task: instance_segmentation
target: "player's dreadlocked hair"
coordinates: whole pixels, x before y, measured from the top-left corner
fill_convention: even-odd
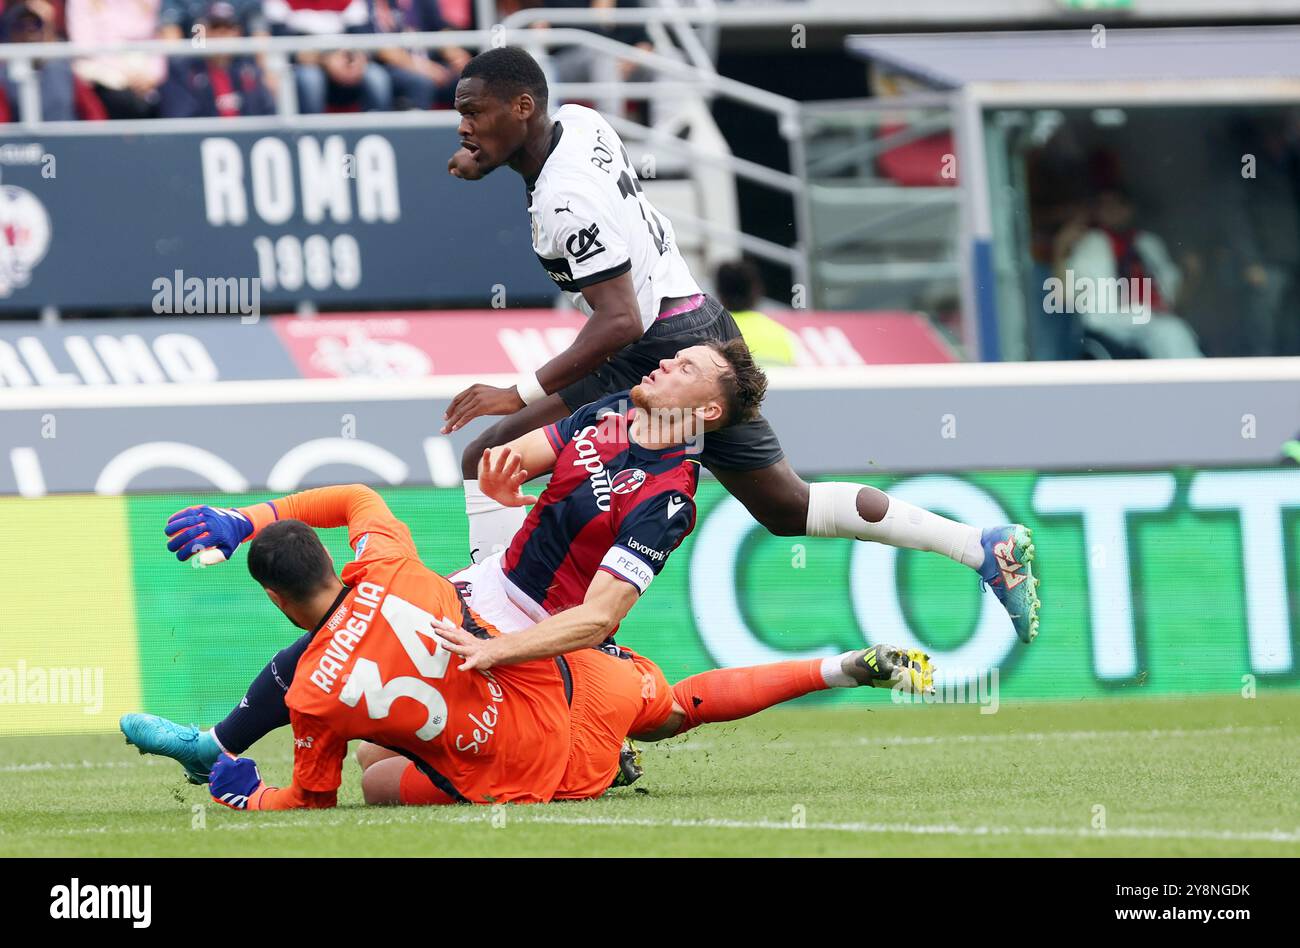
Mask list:
[[[290,600],[305,601],[334,575],[332,562],[327,551],[314,530],[302,521],[289,519],[271,523],[262,529],[252,541],[248,553],[248,568],[251,576],[262,586],[274,590]]]
[[[729,425],[749,421],[758,415],[768,384],[767,376],[756,364],[748,347],[742,338],[738,337],[723,342],[711,341],[705,344],[727,362],[730,370],[722,374],[721,381],[724,395],[725,423]]]
[[[461,79],[478,78],[482,79],[488,91],[495,97],[502,100],[509,100],[524,92],[531,94],[540,109],[544,112],[548,101],[549,92],[546,78],[539,64],[525,51],[516,47],[500,47],[486,50],[473,57],[467,64],[461,74]]]

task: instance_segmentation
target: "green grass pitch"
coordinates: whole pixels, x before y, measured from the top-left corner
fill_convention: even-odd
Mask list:
[[[114,736],[0,739],[0,856],[500,855],[819,855],[1298,856],[1300,848],[1300,694],[1265,693],[1252,700],[1234,696],[1008,704],[985,716],[974,706],[787,708],[730,725],[714,725],[645,750],[646,776],[636,785],[588,802],[515,807],[367,808],[360,804],[358,767],[350,759],[338,810],[242,815],[208,803],[205,790],[185,784],[176,765],[139,755]],[[270,736],[252,751],[270,782],[285,782],[291,765],[286,731]]]

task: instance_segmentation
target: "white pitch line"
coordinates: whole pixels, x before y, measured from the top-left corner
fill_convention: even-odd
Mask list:
[[[895,834],[975,837],[980,836],[1062,836],[1082,838],[1122,838],[1276,842],[1281,843],[1300,843],[1300,831],[1269,830],[1251,831],[1170,829],[1134,827],[1096,830],[1087,827],[981,826],[966,827],[949,824],[834,823],[808,823],[798,827],[787,821],[756,821],[721,819],[677,819],[543,816],[537,817],[517,817],[513,808],[508,811],[507,823],[546,824],[655,828],[771,830],[810,830],[860,834]],[[458,822],[488,822],[490,814],[467,817]]]
[[[848,740],[817,741],[777,740],[760,744],[760,750],[811,748],[833,746],[870,746],[874,745],[921,746],[928,745],[998,743],[1013,741],[1091,740],[1121,738],[1125,739],[1140,738],[1155,739],[1193,737],[1278,731],[1279,725],[1262,726],[1230,726],[1200,729],[1101,730],[1049,732],[1021,732],[981,735],[893,735],[876,737],[865,735]],[[658,750],[668,753],[686,751],[714,751],[726,746],[713,741],[693,741],[688,738],[680,743],[639,745],[645,750]]]
[[[715,818],[691,819],[640,817],[611,817],[554,815],[536,810],[531,804],[507,807],[504,830],[514,825],[556,825],[618,828],[771,831],[807,831],[876,836],[884,834],[951,837],[1057,837],[1100,840],[1115,839],[1180,840],[1229,842],[1300,843],[1300,831],[1275,829],[1250,831],[1171,828],[1119,827],[1100,831],[1082,826],[1034,826],[927,824],[864,822],[808,823],[797,827],[789,821]],[[209,827],[211,832],[232,832],[317,829],[345,826],[420,825],[432,829],[445,824],[459,825],[491,823],[492,809],[478,806],[473,813],[460,813],[457,807],[449,819],[441,819],[442,810],[415,808],[366,817],[361,807],[326,815],[320,813],[284,814],[273,821],[250,817],[245,821],[227,822]],[[138,830],[98,826],[44,832],[38,835],[65,836],[178,832],[177,828],[154,826]],[[27,835],[0,831],[0,836]]]
[[[161,759],[153,760],[145,758],[138,761],[101,761],[57,762],[43,761],[14,764],[0,765],[0,773],[13,773],[102,769],[130,768],[138,766],[156,766],[164,761]],[[175,762],[167,761],[170,765]]]
[[[1090,740],[1120,737],[1157,739],[1208,736],[1280,730],[1278,726],[1226,726],[1217,728],[1191,729],[1104,730],[1051,732],[1029,732],[985,735],[915,736],[898,736],[879,740],[866,736],[857,738],[858,744],[889,743],[904,745],[918,745],[952,743],[987,743],[1015,740],[1046,741],[1055,740]]]
[[[1199,729],[1100,730],[1052,732],[1022,732],[982,735],[893,735],[876,737],[865,735],[846,741],[801,741],[781,740],[766,742],[761,745],[761,750],[811,748],[831,746],[869,746],[879,744],[903,746],[916,746],[1017,741],[1088,740],[1120,738],[1143,738],[1152,739],[1194,737],[1279,731],[1281,727],[1274,725],[1260,726],[1229,726]],[[164,765],[173,762],[150,755],[141,755],[139,760],[60,762],[45,761],[0,765],[0,773],[16,773],[58,770],[76,770]],[[713,751],[726,746],[715,741],[688,739],[678,743],[647,743],[639,745],[645,750],[668,753],[688,751],[694,752]]]

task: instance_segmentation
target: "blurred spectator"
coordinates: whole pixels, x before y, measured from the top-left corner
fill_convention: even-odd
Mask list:
[[[160,85],[166,77],[167,67],[163,56],[136,53],[80,59],[72,66],[76,74],[94,87],[111,119],[128,119],[155,117],[158,111]],[[158,28],[159,0],[66,0],[66,20],[68,37],[72,42],[91,46],[154,39]]]
[[[438,0],[439,10],[449,29],[458,30],[469,30],[475,28],[475,0]],[[522,0],[497,0],[497,19],[502,20],[517,9],[530,5]]]
[[[794,365],[795,361],[793,333],[774,319],[754,309],[763,294],[762,282],[756,267],[747,260],[719,264],[715,280],[718,299],[734,318],[755,360],[762,366]]]
[[[1254,157],[1253,177],[1233,170],[1226,193],[1229,203],[1225,216],[1227,243],[1236,258],[1237,276],[1241,286],[1240,319],[1233,341],[1233,355],[1300,355],[1300,314],[1297,297],[1300,292],[1300,159],[1295,130],[1284,116],[1242,119],[1234,130],[1233,165],[1242,156]]]
[[[1048,305],[1048,289],[1054,275],[1053,262],[1068,256],[1069,251],[1087,229],[1087,206],[1084,201],[1066,198],[1059,203],[1034,205],[1031,214],[1031,249],[1026,269],[1026,298],[1034,302],[1030,307],[1029,341],[1031,358],[1035,360],[1073,360],[1083,357],[1083,329],[1077,313],[1053,311]]]
[[[32,63],[38,74],[42,119],[46,121],[101,120],[108,117],[103,105],[88,84],[77,78],[69,60]],[[42,0],[28,0],[9,5],[0,16],[0,40],[12,43],[54,42],[59,39],[56,28],[57,11],[51,4]],[[12,80],[6,64],[0,63],[0,122],[22,120],[20,91],[17,83]]]
[[[168,79],[162,87],[160,109],[162,117],[224,117],[273,114],[275,103],[263,80],[261,71],[253,58],[215,55],[185,59],[172,59]],[[216,0],[198,22],[212,39],[232,39],[243,35],[241,19],[235,7],[225,0]]]
[[[212,0],[161,0],[159,19],[159,37],[165,39],[195,38],[197,34],[195,27],[201,24]],[[235,11],[241,30],[241,35],[265,35],[270,32],[262,8],[262,0],[224,0]]]
[[[161,0],[159,38],[172,40],[185,38],[197,40],[200,34],[197,28],[201,26],[204,15],[213,0]],[[236,12],[244,36],[270,36],[270,30],[262,10],[262,0],[227,0]],[[269,68],[265,56],[259,55],[254,58],[261,72],[260,80],[274,100],[278,87],[278,76]]]
[[[66,40],[65,0],[14,0],[7,2],[0,1],[0,10],[6,11],[17,8],[26,7],[33,9],[47,26],[54,42]]]
[[[332,50],[324,52],[302,52],[295,57],[294,69],[300,113],[316,113],[330,111],[383,111],[391,107],[392,83],[387,71],[363,52],[352,50]],[[324,36],[374,32],[367,0],[265,0],[263,8],[273,35],[309,35]]]
[[[1160,236],[1134,226],[1135,209],[1127,193],[1117,185],[1101,189],[1094,202],[1092,227],[1080,219],[1067,223],[1056,239],[1056,270],[1068,296],[1072,288],[1090,287],[1091,304],[1077,305],[1085,328],[1099,337],[1150,358],[1194,358],[1202,355],[1193,330],[1175,312],[1183,277]],[[1124,297],[1109,291],[1119,279],[1127,282]]]
[[[375,57],[387,71],[392,83],[394,107],[424,109],[450,107],[460,72],[471,56],[467,51],[456,46],[438,50],[435,59],[422,50],[399,48],[381,50]],[[376,32],[385,33],[442,31],[449,28],[436,0],[371,0],[371,16]]]

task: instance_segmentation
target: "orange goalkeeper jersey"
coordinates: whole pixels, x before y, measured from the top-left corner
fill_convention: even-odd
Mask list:
[[[550,799],[564,774],[570,745],[569,681],[561,663],[547,659],[484,671],[459,672],[460,659],[438,644],[431,625],[434,617],[446,617],[477,635],[498,635],[464,606],[453,584],[421,563],[408,528],[393,516],[380,496],[368,488],[352,486],[313,489],[246,510],[259,527],[273,519],[299,519],[314,527],[347,526],[356,558],[341,571],[345,589],[300,660],[287,696],[295,744],[293,788],[271,794],[283,796],[280,807],[307,790],[314,799],[330,799],[339,785],[349,739],[364,739],[405,754],[449,797],[473,802],[542,802]],[[279,808],[268,798],[266,808]]]

